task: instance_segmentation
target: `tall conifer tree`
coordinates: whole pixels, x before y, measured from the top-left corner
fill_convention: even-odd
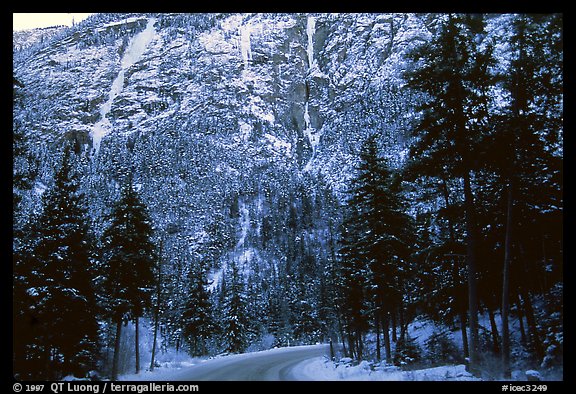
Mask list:
[[[196,356],[201,356],[207,353],[206,342],[214,333],[214,324],[211,303],[206,270],[201,264],[196,264],[189,270],[188,281],[188,295],[184,305],[184,309],[182,314],[183,330],[183,334],[190,345],[191,353]]]
[[[146,207],[134,189],[130,180],[124,187],[120,198],[113,208],[110,224],[103,234],[103,250],[102,254],[107,271],[104,286],[106,296],[105,307],[109,316],[116,325],[116,333],[113,362],[111,375],[112,379],[116,379],[118,372],[118,363],[121,329],[123,323],[129,320],[134,320],[137,334],[138,334],[138,319],[150,305],[155,281],[156,247],[152,241],[153,231],[152,223]],[[136,335],[136,372],[139,373],[138,346],[138,335]]]
[[[226,350],[231,353],[240,353],[244,351],[247,345],[247,335],[246,330],[247,326],[246,317],[246,311],[245,288],[242,277],[240,273],[236,262],[232,261],[229,273],[227,276],[228,282],[225,289],[223,306],[224,312],[224,337]]]
[[[468,291],[470,332],[469,345],[470,364],[473,370],[478,366],[479,356],[477,274],[478,234],[476,204],[473,188],[473,178],[477,165],[474,155],[482,134],[488,127],[488,111],[486,91],[491,79],[488,69],[493,60],[490,45],[481,50],[477,44],[483,33],[483,19],[470,15],[455,15],[449,14],[440,26],[432,41],[415,48],[409,55],[416,63],[416,68],[405,73],[405,77],[410,87],[422,93],[424,98],[420,108],[421,114],[417,120],[414,130],[415,141],[411,153],[412,160],[419,161],[419,166],[429,166],[437,171],[437,177],[457,178],[462,179],[467,249],[466,260],[468,271]]]
[[[24,325],[15,332],[16,336],[25,335],[27,343],[20,350],[29,353],[25,356],[35,370],[26,371],[32,376],[55,380],[70,373],[82,377],[96,365],[98,350],[98,312],[95,298],[93,280],[96,275],[93,264],[93,245],[89,231],[89,220],[85,209],[78,176],[73,169],[73,157],[67,144],[63,152],[62,166],[56,174],[53,187],[44,195],[42,212],[30,230],[34,235],[26,249],[30,252],[16,268],[16,282],[23,287],[28,307],[19,312],[28,317],[23,322],[20,318],[16,322]]]
[[[391,362],[390,341],[388,336],[389,316],[400,307],[403,294],[402,283],[414,239],[414,231],[410,218],[405,212],[399,194],[400,190],[399,178],[395,177],[384,160],[378,154],[376,135],[371,135],[364,144],[360,156],[360,163],[356,177],[352,180],[349,192],[348,215],[344,225],[345,231],[342,236],[342,247],[340,251],[343,260],[342,265],[344,277],[343,288],[347,295],[348,312],[352,331],[354,331],[356,339],[350,342],[351,349],[356,349],[357,356],[361,358],[362,351],[361,334],[366,327],[366,316],[372,309],[378,334],[380,323],[383,323],[387,362]]]

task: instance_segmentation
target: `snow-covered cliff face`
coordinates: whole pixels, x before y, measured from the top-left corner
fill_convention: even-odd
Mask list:
[[[52,39],[22,51],[15,50],[14,74],[24,85],[22,109],[15,115],[38,144],[33,145],[44,164],[38,182],[48,186],[58,156],[53,155],[64,140],[73,140],[84,159],[84,180],[94,219],[102,221],[128,172],[142,193],[161,232],[181,235],[178,242],[197,245],[218,238],[233,249],[241,235],[244,245],[273,237],[274,231],[282,231],[295,195],[320,201],[319,179],[336,191],[341,191],[354,163],[358,148],[368,133],[379,132],[385,152],[392,157],[402,158],[407,117],[403,104],[408,98],[399,73],[405,66],[404,54],[410,47],[429,38],[430,15],[394,14],[145,14],[94,16]],[[226,228],[228,221],[251,217],[251,228],[242,225],[243,231]],[[307,185],[303,193],[296,191],[302,184]],[[266,215],[277,218],[268,224]]]
[[[52,37],[56,35],[65,30],[65,26],[53,26],[55,27],[38,28],[26,30],[16,31],[13,32],[13,44],[14,50],[21,50],[29,47],[36,44],[41,43],[48,40]]]
[[[51,140],[65,134],[72,134],[87,151],[97,147],[105,133],[104,146],[134,133],[149,134],[152,123],[157,127],[168,119],[181,130],[192,128],[194,124],[209,123],[213,132],[225,131],[240,140],[258,139],[277,153],[291,158],[304,167],[317,149],[328,148],[322,137],[327,133],[343,134],[336,125],[370,97],[368,90],[396,88],[401,84],[398,75],[405,47],[427,37],[423,16],[410,15],[362,15],[246,14],[194,16],[162,14],[157,16],[140,15],[118,16],[108,23],[93,21],[79,25],[66,37],[57,40],[26,56],[16,56],[14,65],[15,73],[27,87],[31,131]],[[106,133],[93,132],[99,121],[111,122]],[[357,117],[367,118],[369,114],[353,113]]]

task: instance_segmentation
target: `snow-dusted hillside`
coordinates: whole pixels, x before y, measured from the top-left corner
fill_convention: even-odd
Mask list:
[[[301,170],[314,154],[317,168],[330,159],[320,153],[331,149],[343,138],[342,119],[348,117],[347,122],[358,121],[360,96],[363,102],[370,98],[370,89],[390,89],[399,85],[396,68],[406,47],[425,39],[428,34],[422,18],[414,15],[346,15],[253,14],[213,15],[202,17],[163,14],[156,17],[148,29],[151,35],[136,56],[131,56],[131,45],[136,36],[145,29],[151,17],[145,15],[117,16],[116,20],[100,25],[88,22],[77,27],[69,35],[15,58],[14,72],[32,94],[25,106],[34,116],[30,121],[35,133],[51,140],[66,135],[77,140],[87,152],[99,145],[101,132],[89,139],[105,111],[113,132],[105,138],[103,145],[113,145],[133,134],[150,135],[154,129],[176,128],[184,132],[200,131],[229,136],[228,144],[243,144],[249,141],[265,148],[273,155],[285,156]],[[358,137],[349,136],[352,150],[358,142]]]
[[[375,108],[377,103],[401,100],[399,71],[406,48],[428,38],[424,16],[405,14],[225,14],[191,15],[169,14],[112,14],[99,19],[94,16],[50,40],[24,51],[15,51],[14,74],[25,86],[22,109],[17,115],[33,139],[42,142],[32,147],[43,157],[38,185],[50,185],[55,157],[51,154],[66,140],[71,140],[86,159],[88,176],[84,178],[94,218],[105,213],[127,171],[132,171],[160,228],[170,227],[196,239],[205,231],[205,227],[221,220],[214,216],[214,206],[227,205],[234,194],[248,194],[247,209],[265,212],[278,202],[269,190],[290,188],[287,179],[320,172],[335,191],[342,191],[363,137],[374,130],[388,136],[382,142],[391,156],[404,149],[401,129],[403,120],[399,105]]]
[[[65,26],[52,26],[54,27],[39,28],[17,31],[13,31],[13,46],[14,50],[19,51],[42,42],[47,41],[55,35],[59,34],[61,32],[65,29]]]

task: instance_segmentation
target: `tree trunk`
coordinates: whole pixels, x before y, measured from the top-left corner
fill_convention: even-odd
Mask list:
[[[156,347],[157,337],[159,322],[159,307],[157,306],[155,313],[154,333],[153,334],[153,343],[151,355],[150,370],[151,371],[155,370],[154,369],[155,359]]]
[[[487,308],[490,322],[491,326],[491,332],[493,344],[493,349],[496,354],[500,353],[500,340],[498,330],[493,311],[489,308]]]
[[[154,371],[155,358],[156,348],[157,336],[159,325],[159,319],[161,299],[162,268],[162,256],[163,240],[161,238],[159,248],[159,255],[158,278],[156,296],[156,305],[154,315],[154,326],[153,343],[151,355],[150,371]]]
[[[459,256],[455,255],[453,257],[452,279],[453,283],[453,288],[456,300],[455,301],[458,311],[460,327],[462,338],[464,357],[469,359],[469,348],[466,324],[466,307],[463,298],[464,298],[462,286],[459,277]],[[454,235],[452,223],[449,221],[450,232],[451,236],[451,241],[455,242],[453,238]],[[447,193],[446,195],[446,204],[447,202]]]
[[[376,357],[379,362],[381,359],[381,353],[380,334],[380,325],[379,318],[380,320],[379,314],[380,316],[379,312],[378,307],[375,312],[375,316],[376,334]]]
[[[543,356],[543,352],[542,347],[537,328],[533,309],[532,304],[529,293],[523,289],[522,292],[522,297],[524,302],[524,306],[530,340],[535,354],[538,359],[541,360]]]
[[[382,327],[383,325],[384,343],[385,347],[386,363],[388,364],[392,364],[391,348],[390,341],[390,332],[389,334],[390,329],[389,324],[389,314],[388,312],[384,312],[383,323]]]
[[[136,374],[139,374],[140,368],[140,362],[139,341],[139,319],[137,315],[135,318],[135,368]]]
[[[532,304],[530,296],[530,292],[524,286],[520,286],[521,294],[524,302],[525,310],[525,315],[527,320],[530,337],[536,355],[539,360],[543,359],[544,354],[537,327],[536,321]],[[522,265],[524,272],[525,277],[528,277],[528,271],[526,265],[527,262],[524,248],[522,243],[520,242],[519,246],[520,248],[520,254],[522,258]]]
[[[342,325],[341,316],[341,315],[338,309],[337,313],[338,327],[341,340],[343,349],[344,356],[347,357],[349,356],[348,351],[346,347],[345,340],[346,336]]]
[[[512,246],[512,216],[514,200],[513,201],[512,182],[510,178],[508,186],[507,211],[507,219],[504,248],[503,286],[502,299],[502,306],[501,310],[502,316],[502,366],[505,379],[506,378],[511,378],[510,353],[509,315],[509,299],[510,289],[509,285],[510,281],[510,270]]]
[[[122,325],[122,319],[118,318],[116,325],[116,330],[114,346],[114,351],[112,367],[111,378],[112,381],[116,381],[118,377],[118,368],[119,358],[120,344]]]
[[[356,354],[356,349],[354,344],[355,338],[355,337],[348,325],[346,328],[347,337],[348,341],[349,358],[355,358]]]
[[[330,353],[330,359],[333,361],[335,361],[335,355],[333,343],[332,338],[329,339]]]
[[[399,314],[400,334],[400,341],[404,341],[405,339],[406,330],[404,327],[404,315],[402,303],[401,304],[399,308]]]
[[[526,346],[527,342],[526,331],[525,331],[523,319],[524,314],[523,313],[523,307],[520,298],[518,290],[516,293],[516,303],[518,316],[520,333],[521,335],[521,344]]]
[[[395,344],[397,341],[396,322],[396,316],[395,312],[392,312],[391,315],[392,333],[392,340]]]
[[[464,306],[461,307],[459,315],[460,325],[460,326],[462,338],[464,357],[469,359],[469,349],[467,333],[466,320],[466,312]]]
[[[461,79],[456,77],[450,83],[454,93],[454,100],[452,104],[452,118],[455,129],[454,141],[456,150],[461,159],[464,199],[466,242],[467,251],[466,258],[468,277],[469,327],[470,331],[469,340],[469,363],[468,368],[470,372],[476,373],[479,362],[478,315],[478,302],[476,278],[477,274],[476,250],[477,246],[477,235],[474,199],[471,187],[471,175],[473,161],[470,157],[471,146],[469,140],[470,131],[467,126],[469,119],[464,110],[466,95]],[[456,42],[452,42],[453,59],[459,59],[462,54],[458,52],[458,46]],[[448,14],[449,23],[452,27],[454,23],[452,14]]]
[[[357,352],[358,360],[361,360],[363,357],[363,345],[362,336],[360,330],[357,330],[356,334],[357,348]]]
[[[468,290],[469,312],[469,327],[470,331],[469,340],[469,360],[470,358],[469,368],[472,373],[477,372],[479,361],[478,346],[479,342],[478,335],[478,304],[476,275],[477,271],[476,260],[476,234],[475,215],[473,203],[473,198],[470,181],[470,172],[465,170],[464,181],[465,207],[466,225],[466,232],[467,254],[466,258],[468,273]]]

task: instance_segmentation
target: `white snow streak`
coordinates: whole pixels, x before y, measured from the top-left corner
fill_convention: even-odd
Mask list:
[[[240,41],[242,59],[246,68],[248,67],[248,62],[252,60],[251,45],[250,39],[251,29],[250,25],[246,26],[242,26],[240,29],[241,40]]]
[[[312,160],[315,157],[318,144],[320,140],[320,136],[318,132],[312,127],[311,122],[309,111],[309,104],[307,100],[305,104],[304,117],[304,121],[305,127],[303,131],[310,143],[313,152],[312,157],[307,166],[308,170]]]
[[[288,157],[291,157],[291,152],[292,144],[288,142],[282,140],[269,133],[267,133],[263,135],[272,145],[275,151]]]
[[[307,138],[312,149],[312,155],[304,170],[307,171],[311,170],[312,163],[316,155],[317,147],[320,141],[320,131],[313,128],[311,121],[309,110],[309,98],[307,94],[304,111],[304,128],[303,132]],[[307,48],[307,55],[309,68],[308,72],[309,76],[313,75],[313,71],[317,68],[314,57],[314,45],[315,23],[315,18],[309,15],[307,18],[307,26],[306,30],[308,43]]]
[[[244,249],[246,236],[247,236],[250,225],[250,216],[249,209],[243,201],[241,208],[240,207],[241,212],[241,216],[240,220],[241,224],[241,235],[236,247],[239,251]]]
[[[309,68],[312,69],[314,65],[314,59],[313,36],[315,32],[315,20],[313,16],[308,16],[307,21],[307,36],[308,40],[307,51],[308,58]]]
[[[222,267],[210,275],[208,276],[208,280],[210,283],[208,287],[207,286],[207,290],[211,292],[216,290],[219,284],[221,283],[223,274],[225,269],[225,264],[223,261],[222,266]]]
[[[150,18],[144,31],[139,33],[133,37],[128,46],[121,61],[121,69],[114,81],[109,92],[108,99],[102,106],[100,110],[100,120],[94,126],[91,132],[93,143],[93,156],[99,152],[101,141],[111,130],[111,125],[110,121],[107,117],[110,112],[113,101],[122,91],[124,86],[124,79],[125,71],[141,59],[149,43],[153,40],[155,33],[154,24],[157,18]]]

